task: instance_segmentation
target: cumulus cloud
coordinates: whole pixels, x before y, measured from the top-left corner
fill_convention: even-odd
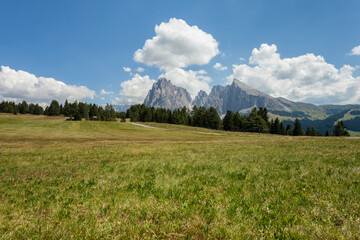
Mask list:
[[[6,66],[1,66],[0,77],[0,97],[15,100],[25,100],[31,102],[49,102],[54,99],[61,101],[67,100],[72,101],[79,100],[85,98],[93,99],[95,95],[95,91],[89,89],[85,86],[68,85],[63,82],[55,80],[54,78],[38,77],[25,71],[20,70],[16,71]]]
[[[185,88],[190,94],[193,98],[195,97],[200,90],[203,90],[209,93],[211,89],[208,83],[212,81],[210,77],[205,75],[207,72],[203,70],[195,71],[190,70],[186,71],[180,68],[175,68],[159,76],[159,78],[163,78],[163,77],[169,80],[176,86]]]
[[[123,70],[126,72],[131,72],[131,68],[129,67],[123,67]]]
[[[214,69],[219,71],[223,71],[227,70],[227,67],[222,65],[221,63],[217,62],[213,67]]]
[[[104,89],[103,88],[100,92],[101,95],[113,94],[113,92],[111,91],[107,91]]]
[[[113,104],[135,104],[142,103],[144,100],[148,92],[151,88],[155,80],[151,79],[148,75],[142,76],[140,74],[136,73],[132,78],[132,79],[125,81],[120,84],[122,88],[120,91],[120,97],[116,97],[114,101],[113,100]]]
[[[151,39],[147,39],[142,49],[137,50],[134,55],[134,60],[145,64],[149,66],[156,66],[163,70],[175,68],[183,68],[192,65],[201,65],[209,63],[210,60],[219,53],[218,44],[211,34],[209,34],[203,31],[196,26],[190,26],[182,19],[171,18],[168,22],[163,22],[159,25],[154,26],[156,35]]]
[[[339,70],[333,65],[326,62],[322,56],[317,56],[311,53],[293,58],[281,58],[275,45],[262,44],[259,49],[253,49],[252,54],[249,60],[249,64],[233,65],[233,73],[228,78],[229,83],[235,78],[269,94],[276,97],[284,97],[294,101],[298,101],[309,102],[317,104],[332,103],[359,103],[360,99],[360,77],[354,77],[353,72],[357,69],[346,64]]]
[[[140,73],[144,72],[145,69],[141,67],[139,67],[135,70]]]
[[[350,55],[360,55],[360,45],[355,47],[354,47],[351,52]]]

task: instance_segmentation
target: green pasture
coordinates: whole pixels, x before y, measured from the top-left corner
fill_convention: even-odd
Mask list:
[[[120,122],[98,122],[92,121],[70,122],[61,117],[0,114],[0,239],[275,239],[360,239],[360,139],[355,137],[342,138],[330,137],[296,137],[242,133],[230,134],[220,131],[211,131],[199,128],[151,123],[153,127],[163,128],[168,130],[142,127]]]

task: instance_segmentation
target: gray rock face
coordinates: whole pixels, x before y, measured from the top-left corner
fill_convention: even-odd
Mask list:
[[[227,109],[235,112],[246,113],[250,112],[253,107],[266,107],[271,113],[271,109],[279,115],[289,116],[289,112],[300,113],[304,113],[309,116],[314,116],[315,120],[319,116],[325,116],[351,109],[360,109],[360,105],[323,105],[318,106],[309,103],[293,102],[284,98],[275,98],[249,86],[241,81],[234,79],[232,84],[225,86],[218,85],[213,87],[211,92],[209,95],[203,91],[199,91],[193,102],[189,93],[183,88],[174,86],[169,80],[162,78],[155,83],[145,99],[144,104],[148,106],[159,107],[170,109],[182,108],[184,106],[191,108],[191,105],[204,106],[207,108],[211,107],[215,107],[219,114],[222,115],[226,114]]]
[[[211,92],[208,96],[200,92],[193,102],[196,106],[215,107],[219,114],[225,114],[227,110],[231,110],[235,112],[241,112],[245,113],[249,111],[254,107],[265,107],[269,109],[284,111],[292,111],[288,106],[278,99],[271,96],[253,88],[238,80],[234,79],[232,84],[224,87],[222,86],[214,86]]]
[[[163,108],[172,109],[181,108],[185,106],[189,108],[191,106],[192,100],[191,96],[186,89],[179,87],[174,86],[170,81],[164,78],[160,78],[155,84],[154,82],[152,89],[148,93],[144,101],[144,105],[159,108]]]
[[[200,106],[204,106],[207,102],[208,98],[208,94],[205,91],[201,90],[200,90],[198,94],[195,98],[192,104],[193,105]]]

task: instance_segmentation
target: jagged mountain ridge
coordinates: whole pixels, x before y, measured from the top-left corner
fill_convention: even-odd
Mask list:
[[[224,87],[218,85],[213,87],[211,93],[208,95],[203,94],[205,93],[200,92],[193,102],[193,105],[200,106],[211,107],[215,107],[219,114],[225,114],[228,109],[235,112],[248,112],[251,108],[256,107],[266,107],[269,109],[274,109],[282,111],[292,111],[292,109],[286,105],[280,100],[251,87],[240,81],[236,79],[234,79],[232,84]]]
[[[310,103],[294,102],[284,98],[276,98],[251,87],[235,78],[231,85],[223,86],[214,86],[209,94],[201,90],[193,101],[186,89],[174,86],[169,79],[162,78],[155,83],[144,100],[144,104],[148,106],[159,107],[171,109],[181,108],[184,106],[191,107],[192,105],[210,107],[215,107],[220,115],[224,115],[228,109],[234,112],[247,113],[254,107],[266,107],[271,112],[279,116],[306,118],[319,119],[323,119],[333,114],[352,109],[360,109],[360,105],[328,105],[318,106]]]
[[[150,89],[144,101],[144,105],[159,108],[159,107],[163,108],[172,109],[181,108],[185,106],[187,107],[191,107],[192,100],[191,96],[186,89],[179,87],[173,85],[170,80],[164,79],[166,78],[162,78],[153,84],[152,89]]]

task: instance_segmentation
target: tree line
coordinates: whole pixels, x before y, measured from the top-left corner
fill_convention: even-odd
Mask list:
[[[139,104],[133,105],[126,111],[126,114],[123,114],[123,118],[130,118],[130,121],[135,122],[151,122],[164,123],[185,125],[192,126],[208,128],[213,129],[221,129],[222,125],[220,117],[217,112],[215,108],[211,107],[207,109],[208,108],[202,107],[198,107],[194,106],[192,110],[185,107],[178,109],[172,110],[163,108],[159,108],[149,107],[143,104]]]
[[[0,112],[4,113],[21,114],[30,114],[39,115],[58,116],[63,115],[67,117],[67,120],[80,121],[84,118],[84,119],[88,120],[109,121],[115,121],[117,116],[115,111],[112,106],[107,104],[105,107],[99,106],[95,104],[90,104],[76,101],[70,104],[66,99],[64,105],[55,100],[53,100],[49,106],[44,109],[40,105],[31,103],[29,105],[25,100],[18,104],[14,103],[16,102],[4,101],[0,103]]]
[[[89,120],[108,121],[114,121],[119,117],[123,122],[127,118],[134,122],[151,122],[175,124],[200,127],[218,130],[222,129],[226,131],[253,132],[297,136],[322,136],[313,126],[308,128],[304,131],[299,120],[296,119],[293,126],[290,124],[285,125],[278,118],[269,120],[267,108],[258,108],[254,107],[248,115],[242,115],[238,112],[235,113],[228,110],[222,121],[214,107],[207,108],[194,106],[191,110],[185,107],[173,110],[162,108],[149,107],[143,104],[132,105],[126,112],[116,112],[112,106],[108,104],[104,107],[77,101],[70,103],[66,100],[64,104],[60,104],[55,99],[44,110],[40,105],[31,103],[29,105],[25,100],[17,104],[14,102],[4,101],[0,103],[0,112],[18,114],[27,114],[55,116],[65,115],[67,120],[80,121],[83,119]],[[329,129],[324,136],[349,136],[344,124],[342,121],[338,121],[330,133]]]
[[[282,135],[301,136],[306,135],[302,128],[299,120],[297,118],[294,123],[294,127],[289,124],[285,127],[282,121],[277,118],[274,120],[269,121],[268,112],[267,108],[262,108],[261,106],[258,110],[255,106],[251,111],[248,116],[242,115],[238,112],[234,113],[231,111],[227,111],[223,121],[223,126],[224,130],[232,131],[249,132],[267,133],[274,134]],[[316,130],[313,131],[317,132]]]
[[[321,136],[321,134],[316,130],[314,126],[308,128],[304,131],[299,120],[296,117],[293,127],[290,123],[285,127],[282,121],[277,118],[274,120],[269,121],[268,112],[266,108],[253,108],[248,116],[241,116],[238,112],[234,114],[232,111],[227,111],[223,121],[223,126],[224,130],[234,131],[251,132],[267,133],[283,135],[298,136]],[[325,136],[350,136],[343,122],[341,121],[337,121],[333,128],[332,133],[327,129]]]
[[[300,121],[296,119],[293,126],[289,123],[286,127],[277,117],[275,120],[269,120],[267,108],[253,108],[249,114],[250,115],[240,115],[240,112],[235,113],[229,110],[224,117],[222,121],[215,108],[213,107],[208,108],[195,106],[191,109],[185,108],[172,110],[163,108],[159,108],[149,107],[143,104],[139,104],[133,105],[126,112],[120,113],[122,119],[125,121],[125,118],[130,118],[130,121],[137,122],[153,122],[185,125],[201,127],[219,130],[220,129],[227,131],[252,132],[266,133],[283,135],[300,136],[322,136],[314,127],[308,128],[305,132],[302,128]],[[338,121],[335,125],[331,135],[338,136],[347,136],[349,135],[342,121]],[[328,131],[327,136],[331,133]]]
[[[22,102],[17,104],[14,102],[12,102],[4,101],[0,103],[0,112],[5,113],[9,113],[18,114],[16,113],[27,114],[39,115],[43,114],[44,110],[40,105],[31,103],[29,104],[25,101]]]

